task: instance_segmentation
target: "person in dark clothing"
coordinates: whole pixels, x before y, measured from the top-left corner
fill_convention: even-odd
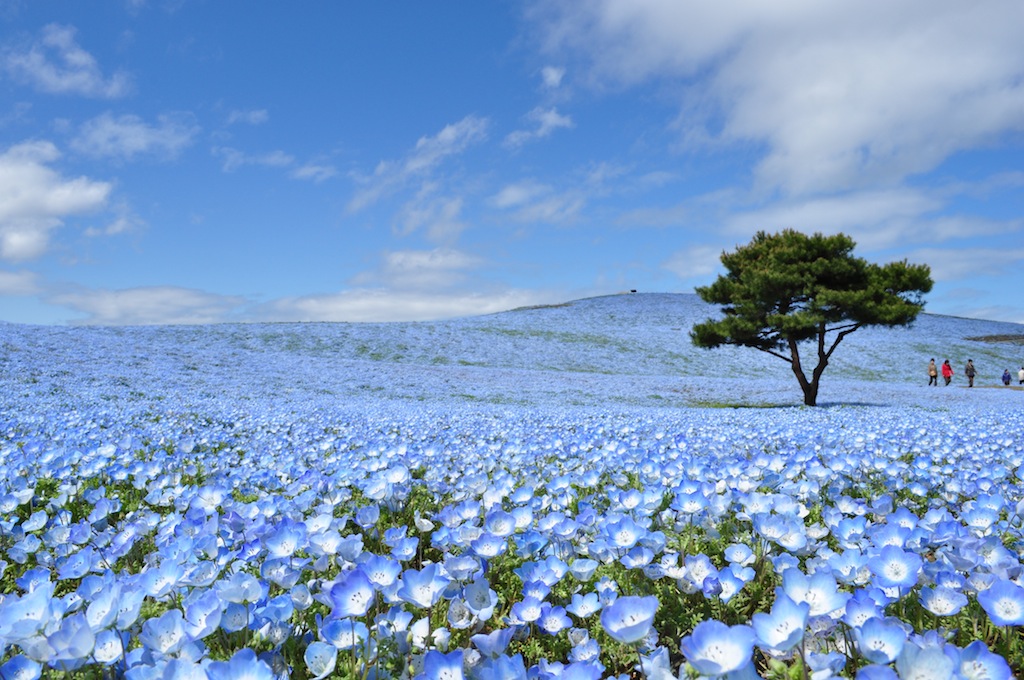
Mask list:
[[[965,369],[965,375],[967,376],[969,383],[968,387],[973,387],[976,374],[976,370],[972,359],[968,359]]]

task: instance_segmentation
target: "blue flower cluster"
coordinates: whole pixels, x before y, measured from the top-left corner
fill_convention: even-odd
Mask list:
[[[543,365],[414,364],[425,378],[397,358],[328,360],[329,338],[374,337],[365,327],[232,326],[207,329],[0,329],[7,348],[0,400],[0,678],[32,679],[61,673],[132,678],[620,678],[767,677],[1010,678],[1024,660],[1024,410],[1016,391],[929,389],[909,379],[892,386],[838,376],[827,408],[670,408],[625,400],[626,388],[603,391],[615,379],[650,391],[669,376],[631,373],[628,360],[601,377]],[[504,320],[493,335],[607,346],[593,330]],[[486,318],[424,328],[414,324],[379,329],[379,337],[436,335]],[[680,381],[675,399],[710,398],[694,378]],[[510,401],[473,398],[479,374],[487,396],[502,386]],[[386,351],[426,352],[406,337]],[[387,390],[366,366],[387,367]],[[860,358],[878,349],[868,337]]]

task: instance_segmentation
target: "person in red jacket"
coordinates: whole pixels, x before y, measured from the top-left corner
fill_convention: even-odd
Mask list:
[[[942,375],[944,379],[946,387],[950,384],[953,374],[953,370],[950,363],[947,358],[943,363],[941,369]]]

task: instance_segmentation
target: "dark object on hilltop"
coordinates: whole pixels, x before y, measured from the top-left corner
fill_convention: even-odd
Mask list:
[[[722,306],[724,318],[707,320],[694,326],[689,336],[695,345],[706,348],[733,345],[755,348],[788,362],[803,391],[805,405],[816,405],[820,378],[838,344],[849,334],[864,326],[900,326],[910,324],[923,309],[923,297],[933,286],[928,265],[912,265],[904,261],[878,265],[852,255],[855,242],[846,234],[808,236],[792,229],[774,235],[759,231],[750,243],[720,257],[728,273],[719,276],[710,286],[695,289],[704,301]],[[804,341],[815,341],[818,361],[809,379],[804,371],[798,346]]]

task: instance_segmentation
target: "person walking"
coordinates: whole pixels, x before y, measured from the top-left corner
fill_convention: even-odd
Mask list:
[[[938,386],[938,369],[935,362],[935,358],[931,358],[928,366],[929,386]]]
[[[972,359],[968,359],[965,369],[965,375],[967,376],[969,383],[968,387],[973,387],[976,374],[976,370]]]
[[[950,384],[954,372],[948,359],[943,362],[941,369],[942,374],[946,387]]]
[[[1019,385],[1024,385],[1024,366],[1022,366],[1018,373]]]
[[[1009,386],[1011,381],[1011,375],[1009,369],[1005,369],[1002,377],[1002,381],[1005,386]]]

